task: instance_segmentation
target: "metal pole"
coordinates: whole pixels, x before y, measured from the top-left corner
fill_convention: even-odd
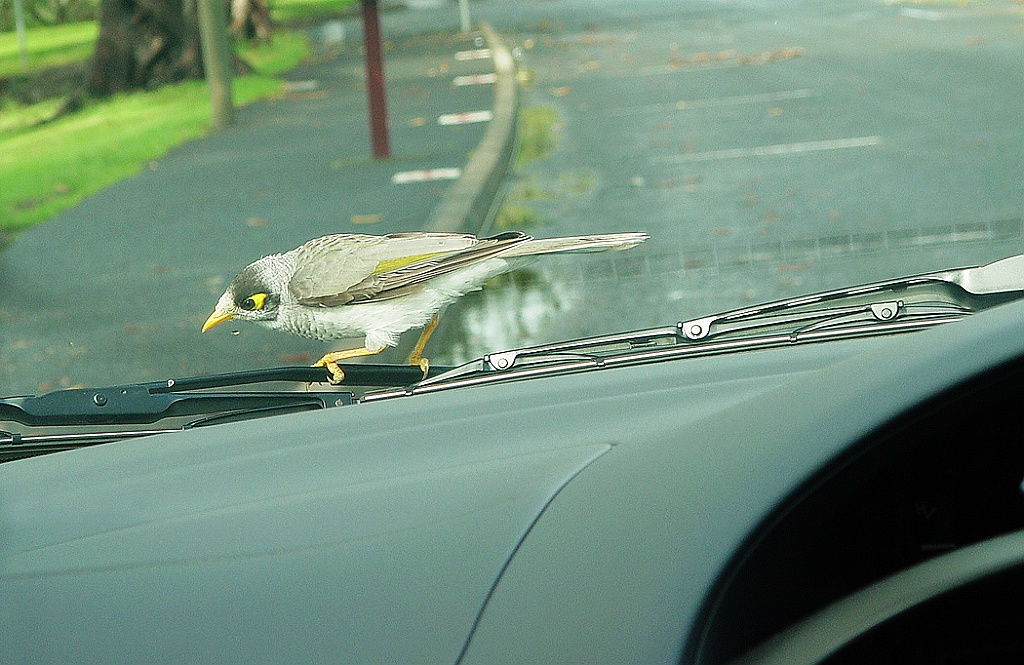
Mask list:
[[[198,0],[198,15],[204,71],[210,94],[212,121],[215,128],[222,129],[233,123],[233,110],[231,84],[231,50],[227,30],[226,8],[224,3],[217,0]]]
[[[19,56],[19,61],[20,65],[23,70],[27,68],[27,52],[25,38],[25,25],[23,8],[22,4],[22,0],[14,0],[14,10]]]
[[[471,26],[470,15],[469,11],[468,0],[459,0],[460,21],[461,33],[469,33]]]
[[[369,113],[371,136],[371,148],[373,157],[378,159],[390,157],[386,103],[377,0],[362,0],[362,16]]]

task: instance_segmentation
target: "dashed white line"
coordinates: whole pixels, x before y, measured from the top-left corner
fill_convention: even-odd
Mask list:
[[[812,97],[817,94],[812,90],[806,89],[794,90],[714,98],[710,98],[672,102],[614,109],[607,111],[608,115],[618,116],[649,113],[662,113],[675,110],[679,111],[694,109],[774,102]]]
[[[942,13],[937,11],[905,7],[901,9],[899,13],[903,16],[910,18],[934,21],[942,20],[946,16]]]
[[[480,59],[487,59],[491,57],[491,50],[486,48],[482,49],[463,51],[456,52],[454,56],[456,60],[461,61]]]
[[[461,168],[437,168],[435,169],[428,169],[397,172],[392,176],[392,184],[400,184],[449,179],[458,179],[461,175]]]
[[[842,139],[802,142],[720,150],[668,156],[654,157],[652,161],[663,163],[687,163],[751,157],[791,155],[831,150],[865,147],[880,145],[883,140],[878,136],[866,136]]]
[[[458,113],[445,114],[438,117],[438,124],[443,125],[456,125],[490,121],[493,116],[493,111],[489,110],[482,110]]]
[[[453,79],[453,85],[458,86],[478,85],[495,83],[497,79],[497,73],[488,73],[486,74],[470,75],[458,76]]]

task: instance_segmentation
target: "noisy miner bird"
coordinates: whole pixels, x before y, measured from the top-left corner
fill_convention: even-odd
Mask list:
[[[536,255],[569,252],[585,252],[630,249],[648,238],[646,233],[618,233],[538,239],[516,232],[481,238],[466,234],[414,232],[384,235],[336,234],[316,238],[288,252],[268,255],[245,267],[230,283],[202,328],[203,332],[224,321],[235,318],[319,341],[364,337],[363,347],[329,352],[313,365],[327,367],[335,384],[345,378],[338,361],[378,353],[397,344],[401,334],[412,328],[424,328],[407,362],[427,371],[429,363],[421,354],[442,309],[467,293],[480,288],[487,280],[530,263]]]

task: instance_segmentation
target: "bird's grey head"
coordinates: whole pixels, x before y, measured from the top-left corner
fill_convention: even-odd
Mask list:
[[[204,332],[216,324],[229,319],[237,319],[270,324],[276,320],[281,310],[282,300],[289,298],[288,285],[291,269],[288,259],[281,254],[274,254],[260,259],[249,265],[233,278],[203,327]]]

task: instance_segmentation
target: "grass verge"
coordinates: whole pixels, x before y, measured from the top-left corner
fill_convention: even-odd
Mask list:
[[[85,60],[91,57],[95,41],[98,34],[98,22],[83,22],[54,26],[35,27],[26,31],[25,43],[26,51],[26,66],[22,66],[16,33],[12,32],[0,32],[0,76],[20,74],[29,71]]]
[[[555,139],[553,128],[557,120],[557,114],[553,108],[546,106],[534,106],[522,109],[519,116],[517,129],[519,144],[514,166],[517,169],[532,161],[543,158],[555,147]]]
[[[275,0],[271,5],[271,17],[274,22],[283,24],[314,21],[320,18],[334,17],[353,12],[358,4],[358,0]]]
[[[91,57],[99,30],[99,24],[95,20],[54,26],[33,26],[25,31],[25,64],[22,63],[17,36],[13,30],[0,32],[0,76],[14,76],[42,69],[86,60]],[[271,5],[271,17],[275,24],[307,23],[322,18],[349,14],[355,11],[358,0],[275,0]]]
[[[21,229],[46,219],[75,204],[82,198],[134,173],[173,147],[207,132],[210,124],[210,110],[205,82],[196,81],[163,87],[153,91],[119,95],[89,105],[78,112],[41,125],[32,123],[51,112],[56,102],[0,110],[0,170],[3,186],[0,190],[0,232]],[[233,81],[233,95],[237,106],[278,93],[280,82],[274,75],[294,67],[308,52],[305,37],[296,33],[277,33],[271,41],[251,49],[243,49],[239,54],[257,71]]]

